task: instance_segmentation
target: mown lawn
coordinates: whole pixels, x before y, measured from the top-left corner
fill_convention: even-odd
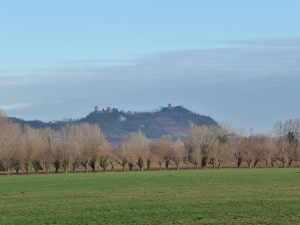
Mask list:
[[[0,224],[300,224],[300,169],[222,169],[214,170],[156,171],[74,174],[62,174],[18,176],[0,176]]]

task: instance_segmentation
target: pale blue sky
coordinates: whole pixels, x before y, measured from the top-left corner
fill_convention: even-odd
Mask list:
[[[276,121],[299,117],[300,106],[294,103],[299,102],[300,58],[300,1],[270,1],[266,0],[238,1],[217,1],[135,0],[86,1],[64,0],[39,1],[25,0],[0,0],[0,108],[4,109],[8,115],[29,119],[53,120],[68,117],[76,118],[85,116],[95,104],[104,107],[112,106],[128,110],[148,110],[170,103],[183,105],[199,113],[208,115],[221,122],[227,122],[236,127],[252,128],[258,132],[269,132]]]

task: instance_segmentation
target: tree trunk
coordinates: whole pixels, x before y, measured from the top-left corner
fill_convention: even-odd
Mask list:
[[[243,158],[238,158],[237,164],[237,168],[240,168],[241,167],[242,159]]]
[[[26,166],[26,175],[29,175],[29,167]]]
[[[251,168],[251,162],[248,162],[248,168],[252,169]]]
[[[294,160],[290,159],[288,165],[289,169],[291,166],[293,161]]]
[[[258,160],[255,160],[254,165],[254,167],[255,169],[258,163]]]
[[[213,169],[215,169],[215,161],[213,161],[212,166],[213,164]]]
[[[180,169],[179,164],[176,164],[177,168],[178,171]]]

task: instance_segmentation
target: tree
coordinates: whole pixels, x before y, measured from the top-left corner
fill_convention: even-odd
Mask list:
[[[116,160],[115,160],[118,164],[122,166],[123,173],[124,171],[125,173],[125,169],[128,162],[129,153],[130,149],[129,141],[128,140],[125,136],[123,142],[120,143],[115,151]]]
[[[274,130],[277,136],[277,138],[281,141],[278,141],[278,146],[277,159],[282,162],[284,168],[288,165],[290,167],[293,161],[298,161],[299,153],[298,140],[299,136],[300,124],[300,120],[298,119],[294,120],[290,119],[285,122],[279,122],[274,125]]]
[[[188,139],[186,144],[189,154],[189,159],[192,164],[196,166],[195,167],[197,170],[198,168],[201,163],[203,158],[202,151],[202,140],[201,129],[197,126],[194,123],[190,122],[189,135],[189,139]]]
[[[228,146],[228,138],[227,134],[222,134],[224,135],[219,135],[217,139],[218,139],[217,151],[219,156],[218,161],[218,168],[220,168],[222,164],[225,164],[229,157]]]
[[[142,172],[144,167],[144,163],[148,158],[148,157],[150,154],[150,148],[149,141],[144,134],[140,131],[137,132],[134,132],[130,134],[130,138],[129,143],[130,147],[129,156],[129,161],[131,161],[133,165],[135,161],[137,161],[136,163]]]
[[[256,153],[257,146],[257,142],[256,137],[252,136],[254,137],[250,136],[252,137],[244,137],[241,142],[240,144],[241,154],[242,158],[247,162],[248,166],[248,168],[252,168],[252,166],[255,161],[257,157],[257,151]]]
[[[154,144],[154,153],[156,156],[160,166],[160,170],[161,169],[163,163],[165,166],[166,170],[168,170],[170,163],[171,165],[172,153],[171,149],[172,143],[172,137],[169,135],[165,135],[167,136],[164,136]]]
[[[174,143],[174,144],[171,149],[171,159],[175,164],[178,171],[180,168],[181,163],[183,162],[184,158],[186,155],[186,150],[185,146],[183,142],[179,137]]]
[[[118,157],[116,154],[117,153],[113,150],[111,150],[108,158],[108,162],[111,167],[111,171],[113,171]]]
[[[259,143],[257,147],[259,152],[260,152],[260,157],[261,159],[264,163],[266,168],[269,168],[270,164],[271,166],[275,160],[276,141],[272,136],[267,136],[261,135],[263,136],[260,136],[258,141]]]
[[[106,142],[102,144],[99,148],[100,148],[99,155],[100,155],[100,159],[99,164],[101,168],[102,168],[104,172],[106,171],[109,163],[109,158],[110,158],[112,154],[111,153],[111,149],[110,145]]]
[[[27,126],[23,129],[25,130],[24,135],[23,144],[24,154],[23,161],[25,170],[27,175],[29,174],[32,167],[33,162],[34,158],[35,151],[37,148],[37,144],[36,146],[37,139],[38,139],[36,130],[28,126]]]
[[[41,130],[40,129],[42,140],[42,154],[43,167],[46,171],[46,174],[49,174],[51,165],[53,160],[53,154],[54,150],[57,146],[57,133],[49,128],[50,127],[48,127]]]
[[[287,135],[287,137],[289,144],[289,149],[290,153],[288,165],[290,167],[293,161],[298,161],[299,154],[298,145],[298,140],[295,133],[293,131],[289,131]]]
[[[10,169],[14,168],[18,174],[19,171],[21,166],[20,160],[21,136],[21,130],[19,125],[13,123],[7,119],[1,111],[0,112],[0,161],[2,161],[3,166],[7,172],[8,176],[10,173]]]
[[[96,169],[96,164],[97,160],[99,157],[99,153],[102,146],[107,144],[106,140],[98,125],[91,125],[86,123],[82,123],[81,125],[80,123],[81,137],[82,149],[80,153],[81,165],[85,168],[85,172],[87,172],[87,168],[89,164],[93,171],[97,170]]]
[[[277,160],[278,160],[282,163],[282,167],[285,168],[286,168],[287,164],[288,164],[291,152],[290,153],[289,143],[287,139],[285,138],[280,138],[277,142],[277,152],[276,156]]]
[[[60,129],[60,142],[61,158],[62,166],[65,172],[66,173],[67,173],[69,169],[70,163],[71,161],[74,171],[74,165],[76,168],[76,163],[74,163],[76,156],[74,153],[76,153],[76,147],[78,135],[77,129],[77,125],[70,125],[68,124],[66,125]]]
[[[243,142],[243,131],[238,131],[240,132],[232,132],[228,137],[228,148],[232,151],[228,153],[236,160],[237,168],[240,168],[243,160],[242,150]]]

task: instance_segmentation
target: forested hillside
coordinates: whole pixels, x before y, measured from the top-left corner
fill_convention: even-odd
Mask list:
[[[130,132],[135,132],[140,130],[151,140],[157,140],[163,135],[169,134],[175,137],[186,137],[189,129],[189,121],[190,121],[197,125],[215,125],[218,123],[208,116],[199,115],[181,106],[170,107],[163,107],[154,112],[126,112],[113,108],[108,108],[105,110],[95,110],[85,117],[77,120],[61,121],[50,122],[46,123],[41,121],[27,121],[16,118],[11,118],[13,122],[17,122],[23,127],[29,125],[34,128],[40,128],[49,127],[55,130],[59,129],[68,123],[75,124],[86,122],[92,124],[98,124],[108,141],[113,144],[116,144],[122,141],[123,137],[130,134]]]

